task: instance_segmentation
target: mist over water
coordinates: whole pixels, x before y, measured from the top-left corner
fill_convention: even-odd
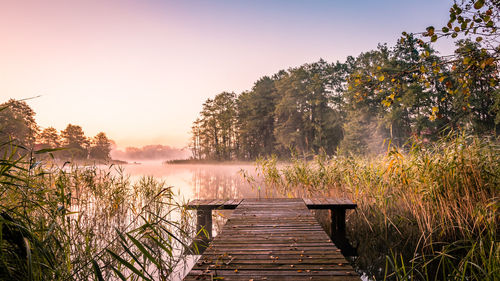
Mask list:
[[[163,164],[162,161],[141,161],[141,164],[130,164],[121,166],[125,174],[130,176],[130,180],[134,182],[138,181],[142,176],[152,176],[160,180],[164,181],[166,186],[171,186],[180,201],[187,201],[193,199],[217,199],[250,198],[264,197],[264,190],[259,191],[258,181],[251,184],[245,177],[243,172],[255,179],[259,179],[253,164],[180,164]]]
[[[130,161],[144,160],[148,161],[157,160],[157,161],[164,160],[183,159],[187,159],[193,154],[187,149],[181,149],[173,147],[166,145],[162,145],[158,144],[156,145],[148,145],[140,147],[127,147],[124,149],[119,149],[115,147],[110,154],[113,159],[117,159],[121,160]]]

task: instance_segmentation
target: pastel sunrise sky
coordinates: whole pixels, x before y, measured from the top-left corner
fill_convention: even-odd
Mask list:
[[[20,99],[42,95],[27,102],[37,112],[36,119],[41,128],[52,126],[59,130],[64,129],[68,123],[81,125],[88,137],[103,131],[121,147],[157,144],[184,147],[189,141],[189,131],[205,100],[223,91],[241,92],[249,89],[259,77],[273,74],[280,70],[323,59],[332,62],[376,48],[378,43],[394,44],[403,31],[418,32],[431,24],[439,28],[447,22],[451,0],[346,0],[316,1],[281,0],[226,1],[110,0],[39,0],[35,1],[13,0],[0,0],[0,104],[11,98]],[[452,43],[443,42],[436,47],[443,54],[452,53]]]

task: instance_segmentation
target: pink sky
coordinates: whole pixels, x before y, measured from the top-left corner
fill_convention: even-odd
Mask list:
[[[258,78],[291,67],[323,58],[329,61],[343,60],[349,55],[357,56],[360,52],[374,49],[379,42],[393,44],[402,31],[422,31],[429,25],[440,26],[446,22],[448,9],[452,2],[443,0],[407,1],[392,0],[384,1],[271,1],[226,1],[106,0],[9,1],[0,0],[0,103],[12,98],[20,99],[39,95],[43,95],[28,102],[37,113],[36,119],[41,127],[53,126],[57,129],[64,129],[68,123],[81,125],[89,137],[103,131],[121,147],[160,144],[182,147],[188,143],[191,124],[199,112],[204,101],[222,91],[240,92],[249,89]],[[452,50],[449,43],[437,47],[444,52]]]

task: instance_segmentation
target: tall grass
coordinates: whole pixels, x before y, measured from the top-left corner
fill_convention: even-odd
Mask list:
[[[289,165],[279,165],[275,158],[259,161],[259,170],[268,186],[286,196],[337,196],[348,197],[358,204],[358,209],[348,216],[348,237],[358,249],[359,256],[355,261],[355,266],[374,280],[500,280],[500,247],[498,227],[499,220],[500,162],[499,140],[469,136],[454,133],[433,144],[426,144],[415,140],[406,152],[392,147],[386,155],[372,158],[349,156],[339,156],[331,158],[317,156],[314,161],[296,159]]]
[[[121,170],[114,167],[102,168],[65,165],[61,167],[48,165],[48,161],[42,160],[51,152],[46,150],[33,152],[9,142],[0,146],[3,156],[0,161],[0,280],[139,280],[165,280],[172,271],[190,240],[191,220],[180,204],[175,201],[171,188],[151,177],[144,177],[136,183],[131,183]]]

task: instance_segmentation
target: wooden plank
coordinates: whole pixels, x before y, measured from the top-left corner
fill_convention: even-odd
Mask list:
[[[225,209],[235,209],[241,201],[243,199],[196,199],[191,201],[185,206],[189,209],[195,209],[204,208],[213,210],[218,208]]]
[[[304,202],[309,209],[354,209],[358,206],[350,200],[346,198],[303,198]]]
[[[212,242],[184,280],[211,280],[221,278],[226,280],[361,280],[357,274],[345,259],[329,237],[322,229],[307,208],[304,199],[244,199],[239,201],[238,205],[219,234]],[[322,205],[328,205],[332,201],[324,200]]]
[[[305,204],[308,205],[313,205],[312,200],[308,198],[305,198],[303,199]]]

